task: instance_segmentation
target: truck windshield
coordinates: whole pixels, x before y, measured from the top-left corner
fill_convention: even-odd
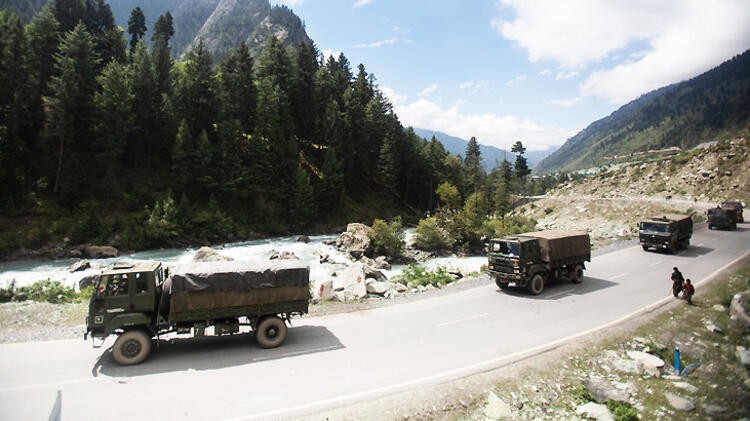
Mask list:
[[[662,232],[664,233],[669,232],[669,225],[656,223],[642,222],[640,228],[641,230],[646,231],[658,232]]]
[[[520,253],[520,243],[516,242],[504,241],[496,241],[491,243],[491,252],[498,253],[506,255],[513,255],[518,256]]]

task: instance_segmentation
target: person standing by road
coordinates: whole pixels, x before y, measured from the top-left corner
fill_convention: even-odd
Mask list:
[[[692,297],[695,291],[694,287],[692,284],[690,279],[688,278],[683,285],[682,289],[683,293],[683,296],[686,300],[688,304],[692,304]]]
[[[682,274],[677,267],[673,267],[673,271],[671,275],[671,279],[673,283],[672,288],[673,297],[677,298],[682,290],[683,288],[683,284],[685,283],[685,279]]]

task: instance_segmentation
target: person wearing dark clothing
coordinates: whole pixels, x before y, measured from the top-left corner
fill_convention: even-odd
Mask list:
[[[692,284],[690,279],[687,279],[683,285],[682,289],[683,293],[683,296],[686,300],[688,304],[692,304],[692,297],[695,291],[694,287]]]
[[[673,283],[672,290],[674,297],[677,298],[682,290],[685,280],[683,276],[677,267],[673,267],[673,272],[671,275],[671,279]]]

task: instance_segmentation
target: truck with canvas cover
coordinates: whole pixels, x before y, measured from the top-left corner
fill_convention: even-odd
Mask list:
[[[711,208],[706,211],[708,229],[734,230],[737,226],[737,219],[736,215],[737,211],[735,208],[726,208],[718,206],[715,208]]]
[[[639,241],[644,251],[645,250],[653,249],[658,250],[665,250],[675,254],[680,249],[684,249],[688,248],[690,239],[693,231],[693,223],[692,218],[688,215],[670,214],[666,214],[641,221],[639,224]]]
[[[744,209],[742,202],[736,201],[723,201],[720,206],[722,209],[734,211],[735,215],[735,222],[739,223],[743,223],[744,221],[743,211]]]
[[[309,286],[309,267],[302,262],[289,260],[267,262],[227,261],[183,264],[166,270],[160,262],[118,263],[99,274],[94,281],[94,292],[90,300],[84,339],[91,335],[95,347],[100,347],[108,336],[117,335],[111,354],[119,364],[130,365],[142,362],[150,352],[152,339],[167,334],[205,336],[207,332],[216,335],[236,334],[251,329],[259,345],[264,348],[273,348],[282,344],[287,334],[287,323],[292,316],[307,313],[310,295]]]
[[[539,231],[507,236],[490,240],[488,247],[488,274],[495,279],[497,287],[504,288],[511,286],[526,287],[531,294],[537,295],[542,292],[546,283],[551,279],[564,278],[579,284],[583,279],[583,272],[585,268],[585,262],[591,262],[591,246],[589,233],[577,231]]]

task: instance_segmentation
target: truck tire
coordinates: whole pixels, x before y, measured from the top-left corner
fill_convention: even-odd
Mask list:
[[[277,316],[268,316],[261,319],[257,326],[255,333],[256,340],[262,348],[276,348],[284,342],[287,332],[287,327],[284,321]]]
[[[535,273],[528,282],[527,287],[530,294],[535,295],[539,295],[543,291],[545,282],[544,277],[539,273]]]
[[[645,251],[648,251],[649,247],[645,245],[642,245],[642,249]]]
[[[571,279],[572,283],[577,284],[582,282],[584,274],[582,265],[579,264],[574,267],[572,272],[571,275]]]
[[[497,286],[499,289],[503,289],[507,287],[507,283],[502,283],[499,278],[495,278],[495,282]]]
[[[139,330],[130,330],[120,335],[115,342],[112,353],[115,360],[118,364],[127,366],[137,364],[143,361],[150,352],[151,346],[151,340],[145,333]]]

